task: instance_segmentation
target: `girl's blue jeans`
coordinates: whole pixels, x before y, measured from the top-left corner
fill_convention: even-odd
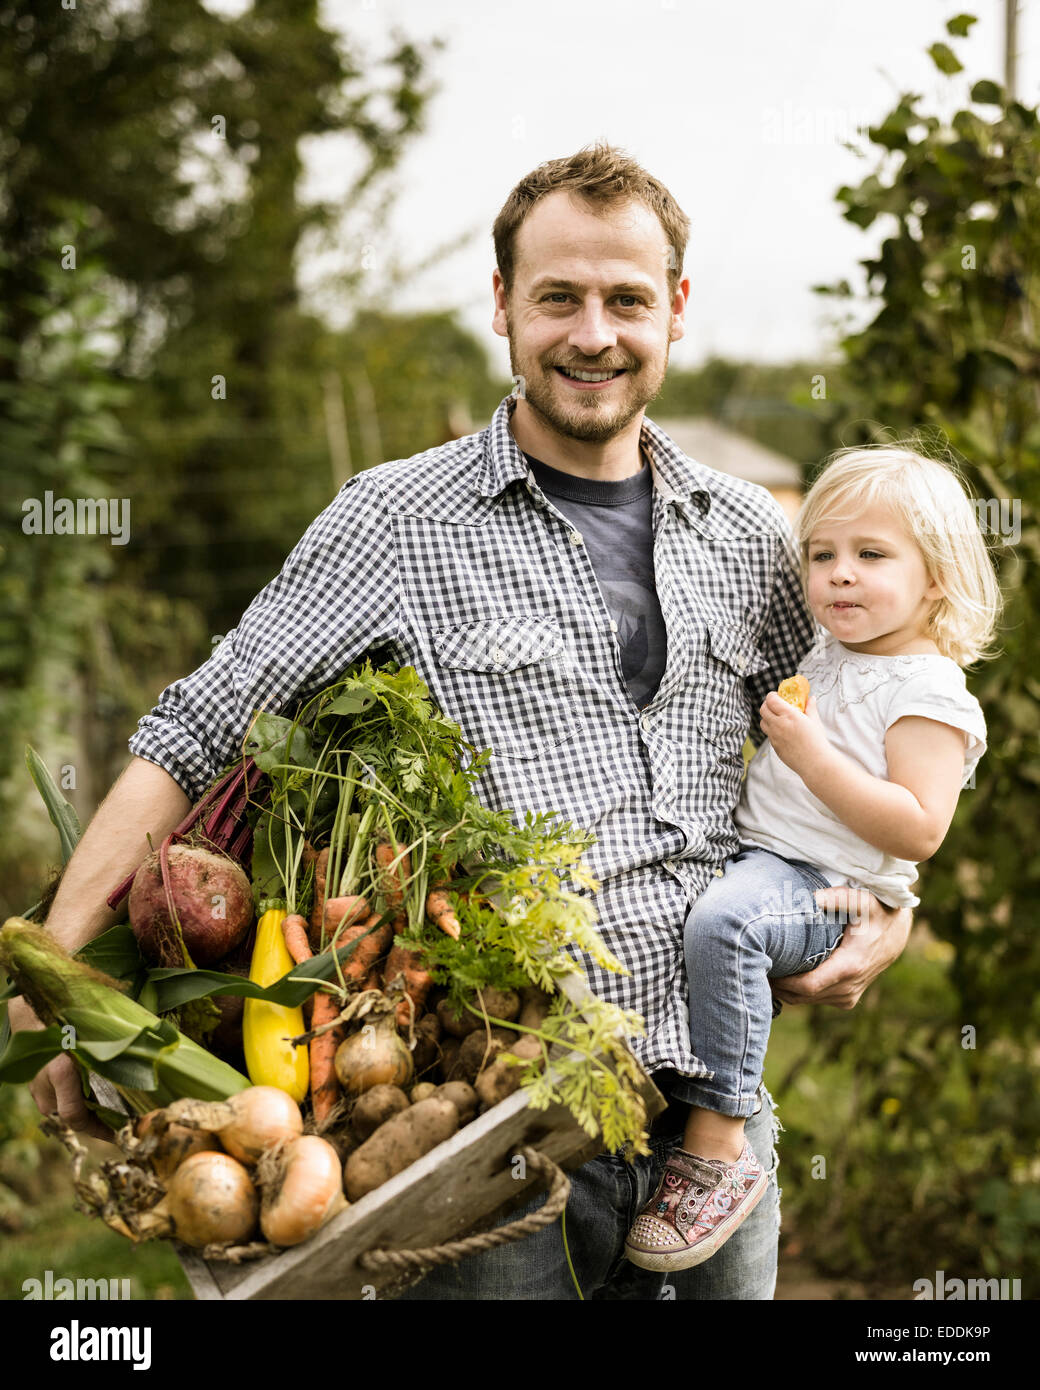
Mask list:
[[[684,942],[689,988],[691,1046],[694,1053],[714,1073],[709,1079],[677,1079],[671,1094],[688,1103],[730,1116],[749,1117],[755,1106],[774,1009],[769,979],[811,971],[833,951],[844,933],[836,913],[823,910],[815,903],[814,891],[829,886],[827,880],[808,862],[786,859],[760,848],[742,847],[696,901],[685,923]]]

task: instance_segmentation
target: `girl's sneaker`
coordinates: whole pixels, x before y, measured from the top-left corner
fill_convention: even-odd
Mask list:
[[[664,1172],[654,1195],[639,1214],[626,1239],[625,1254],[636,1266],[653,1271],[667,1271],[692,1267],[710,1258],[755,1208],[768,1187],[768,1176],[746,1141],[736,1163],[701,1158],[676,1146],[666,1160]]]

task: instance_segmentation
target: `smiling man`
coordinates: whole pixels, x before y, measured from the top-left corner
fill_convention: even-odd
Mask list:
[[[129,742],[135,757],[100,809],[66,871],[47,926],[72,950],[112,923],[103,897],[170,830],[239,748],[255,709],[288,710],[367,654],[415,666],[437,702],[475,745],[495,751],[477,789],[493,809],[552,810],[597,836],[584,862],[602,886],[594,898],[601,933],[626,970],[620,975],[589,966],[590,984],[601,996],[642,1015],[647,1029],[632,1046],[663,1092],[709,1073],[690,1048],[682,930],[692,905],[739,845],[732,817],[741,785],[744,740],[762,741],[758,712],[766,694],[794,671],[817,637],[787,519],[767,491],[689,459],[644,413],[665,377],[670,344],[681,337],[690,282],[681,275],[689,222],[665,188],[616,148],[598,145],[539,167],[514,188],[495,223],[494,326],[509,342],[516,388],[481,432],[350,478],[204,665],[166,689]],[[717,1256],[667,1277],[638,1268],[623,1257],[626,1233],[660,1179],[665,1155],[682,1132],[684,1107],[676,1101],[654,1124],[651,1154],[632,1161],[606,1153],[573,1174],[566,1224],[570,1255],[584,1298],[770,1299],[775,1284],[778,1214],[772,1102],[763,1088],[745,1134],[768,1171],[768,1193]],[[402,1296],[406,1299],[570,1299],[578,1296],[557,1222],[525,1240],[436,1271]],[[781,1000],[850,1006],[904,947],[910,920],[858,892],[853,908],[861,922],[820,969],[774,986]],[[58,1058],[32,1085],[37,1104],[83,1127],[88,1120],[70,1061]],[[25,1004],[13,1002],[13,1027],[38,1026]],[[849,894],[833,887],[820,903],[840,908]]]

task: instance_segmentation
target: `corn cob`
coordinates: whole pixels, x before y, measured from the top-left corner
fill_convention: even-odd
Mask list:
[[[42,928],[13,916],[0,929],[0,968],[9,975],[43,1023],[62,1025],[61,1047],[85,1070],[108,1078],[134,1113],[144,1113],[183,1097],[220,1101],[248,1087],[249,1080],[124,993],[118,983],[69,956]]]

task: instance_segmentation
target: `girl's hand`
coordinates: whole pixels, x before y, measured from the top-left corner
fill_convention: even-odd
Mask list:
[[[818,714],[815,697],[811,695],[804,713],[781,698],[776,692],[772,691],[767,695],[760,708],[761,727],[780,760],[800,775],[812,763],[829,750],[830,746],[826,732]]]

